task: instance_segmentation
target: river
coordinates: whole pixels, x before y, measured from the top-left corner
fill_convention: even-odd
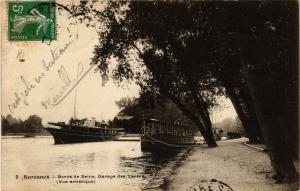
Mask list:
[[[70,190],[74,191],[81,190],[114,191],[133,191],[140,190],[146,184],[168,159],[157,156],[150,153],[142,153],[140,147],[140,142],[121,142],[113,141],[75,144],[55,145],[52,137],[37,137],[35,138],[2,138],[2,189],[11,191],[15,190],[46,191],[66,191]]]

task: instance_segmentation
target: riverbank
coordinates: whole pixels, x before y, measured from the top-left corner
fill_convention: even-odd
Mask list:
[[[175,169],[173,165],[168,165],[156,174],[155,180],[160,180],[156,185],[151,182],[144,188],[144,190],[151,191],[157,191],[168,190],[172,191],[199,190],[223,190],[246,191],[254,191],[258,190],[269,191],[293,191],[299,189],[299,183],[297,182],[286,184],[278,184],[271,178],[274,174],[267,153],[247,146],[242,144],[248,140],[244,138],[218,142],[219,147],[209,148],[205,145],[198,145],[187,151],[182,151],[181,156],[170,162],[176,164],[177,160],[180,165],[177,165]],[[160,172],[168,172],[168,174],[162,173]]]
[[[27,137],[23,135],[16,135],[14,136],[1,136],[1,139],[8,139],[23,138],[52,138],[52,136],[50,135],[43,135],[31,136],[27,136]]]

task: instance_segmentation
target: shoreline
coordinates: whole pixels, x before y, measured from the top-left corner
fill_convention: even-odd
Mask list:
[[[22,138],[26,139],[31,138],[52,138],[52,136],[50,135],[39,135],[31,137],[24,137],[24,135],[16,135],[12,136],[1,136],[1,139],[18,139]]]
[[[142,190],[145,191],[167,191],[204,190],[218,190],[253,191],[257,190],[270,191],[295,191],[299,189],[299,180],[291,183],[276,183],[276,181],[272,179],[274,172],[271,166],[268,154],[262,150],[250,147],[244,144],[249,139],[243,138],[230,140],[222,141],[218,141],[218,147],[210,148],[203,144],[194,146],[188,149],[181,151],[175,158],[170,161],[160,170],[156,174]]]
[[[193,146],[183,149],[175,156],[169,161],[168,161],[166,165],[161,168],[155,175],[142,189],[142,191],[159,191],[168,190],[169,185],[171,181],[172,176],[174,172],[177,168],[181,166],[187,157],[189,157],[189,155],[190,151],[196,146]]]

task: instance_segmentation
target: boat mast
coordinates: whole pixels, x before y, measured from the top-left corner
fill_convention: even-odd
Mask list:
[[[76,104],[77,98],[77,88],[75,88],[75,92],[74,103],[74,116],[73,116],[75,121],[76,117],[77,119],[76,112],[77,107],[76,109],[77,102]]]

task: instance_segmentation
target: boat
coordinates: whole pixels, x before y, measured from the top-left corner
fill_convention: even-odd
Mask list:
[[[44,128],[49,132],[50,132],[53,137],[56,144],[79,143],[88,142],[96,142],[103,141],[112,140],[116,138],[121,135],[121,132],[125,130],[121,128],[108,128],[108,124],[104,123],[97,122],[94,117],[92,120],[83,119],[81,120],[71,118],[69,124],[65,124],[64,122],[52,123],[54,122],[49,122],[49,127]]]
[[[76,111],[76,105],[77,89],[75,89],[74,106],[74,114],[67,125],[65,122],[48,122],[48,127],[44,128],[53,136],[55,144],[80,143],[87,142],[97,142],[117,139],[120,135],[121,136],[124,130],[123,128],[109,128],[107,123],[97,122],[94,117],[90,120],[86,119],[88,118],[82,119],[77,119]]]
[[[143,122],[142,132],[141,139],[141,150],[144,152],[156,152],[163,153],[171,151],[177,151],[181,149],[189,147],[194,144],[194,137],[193,128],[188,125],[172,123],[167,123],[154,119],[144,119]]]

